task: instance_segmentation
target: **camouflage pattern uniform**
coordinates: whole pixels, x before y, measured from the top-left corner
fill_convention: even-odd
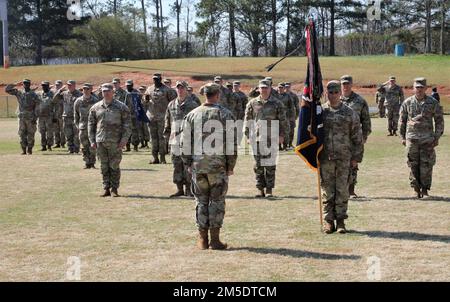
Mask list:
[[[233,92],[233,96],[237,101],[236,100],[237,105],[236,114],[236,119],[239,120],[243,120],[245,116],[245,109],[247,105],[248,101],[248,97],[241,91],[237,92]]]
[[[127,102],[126,101],[127,93],[127,91],[122,88],[119,88],[114,90],[114,99],[119,101],[123,103]]]
[[[41,145],[44,149],[47,146],[51,147],[53,144],[53,122],[55,114],[55,108],[53,100],[53,93],[50,91],[46,93],[42,90],[38,95],[40,100],[38,108],[38,116],[39,120],[38,123],[39,131],[41,135]]]
[[[386,88],[385,89],[385,102],[384,104],[387,111],[388,123],[388,132],[396,132],[397,130],[399,115],[400,107],[404,99],[404,95],[403,90],[400,86],[396,85],[392,86],[387,85],[382,87]]]
[[[361,125],[363,141],[363,145],[364,145],[368,137],[371,133],[371,122],[368,105],[364,98],[363,98],[355,92],[351,92],[353,93],[348,97],[340,96],[343,103],[353,109],[357,115],[359,121]],[[357,178],[358,168],[351,167],[351,176],[349,181],[349,185],[353,186],[357,184]],[[361,155],[363,157],[364,148]]]
[[[166,147],[166,142],[163,134],[164,128],[164,119],[168,104],[174,99],[170,98],[173,97],[168,88],[164,84],[159,88],[153,85],[147,89],[146,94],[149,98],[148,105],[148,116],[150,120],[149,126],[150,130],[151,139],[152,147],[152,153],[155,158],[160,154],[160,156],[165,156],[167,152]]]
[[[83,155],[83,159],[87,167],[94,167],[96,160],[96,150],[92,148],[89,140],[88,127],[88,122],[89,112],[93,105],[94,105],[98,102],[98,98],[93,93],[89,99],[87,99],[83,96],[77,99],[74,104],[74,121],[79,131],[79,138],[81,145],[81,150]]]
[[[285,134],[284,136],[285,138],[284,144],[286,147],[289,143],[291,129],[290,128],[291,123],[290,122],[295,116],[295,107],[294,102],[289,93],[279,93],[279,99],[283,105],[285,110],[286,119],[286,123]]]
[[[59,90],[54,97],[54,102],[58,103],[61,102],[63,103],[63,115],[62,113],[64,131],[68,146],[69,150],[71,153],[79,151],[79,137],[78,130],[74,122],[74,101],[83,95],[79,90],[75,89],[72,93],[69,91],[63,91]]]
[[[363,147],[362,140],[361,123],[357,113],[345,104],[341,103],[338,108],[332,108],[328,101],[323,107],[324,142],[322,151],[319,158],[324,217],[326,221],[342,220],[348,218],[347,213],[349,194],[349,186],[351,159],[361,163],[363,155]]]
[[[89,113],[88,122],[88,127],[89,139],[91,144],[97,144],[97,154],[101,164],[101,171],[103,179],[103,188],[106,190],[111,189],[118,189],[120,184],[120,179],[121,173],[120,168],[120,164],[122,157],[122,150],[117,147],[121,143],[126,144],[131,133],[130,122],[131,124],[130,112],[127,106],[118,100],[114,100],[109,106],[103,100],[92,106]]]
[[[295,135],[296,123],[299,118],[300,109],[300,105],[299,98],[296,93],[295,93],[291,91],[287,92],[289,93],[293,101],[294,106],[295,110],[295,115],[294,113],[290,114],[289,122],[290,124],[290,130],[288,142],[291,146],[293,146],[294,140]]]
[[[379,112],[380,119],[381,118],[385,118],[386,116],[386,109],[384,104],[385,102],[385,91],[383,87],[380,87],[377,91],[375,97],[375,101],[377,105]]]
[[[246,137],[254,146],[254,158],[255,160],[254,171],[256,178],[256,186],[259,190],[263,190],[264,188],[273,189],[275,186],[276,162],[271,159],[275,158],[273,152],[278,152],[278,146],[273,146],[270,138],[272,123],[273,120],[279,123],[279,136],[285,136],[287,124],[285,110],[282,103],[277,99],[270,95],[269,99],[265,100],[260,96],[249,101],[246,108],[244,122],[244,133]],[[258,124],[262,121],[267,121],[267,132],[265,135],[258,130]],[[272,152],[262,152],[265,144]],[[270,164],[264,164],[265,160],[269,160]],[[268,141],[260,145],[263,140],[267,140]],[[256,141],[256,145],[252,143]]]
[[[196,103],[197,103],[198,107],[199,106],[201,105],[201,101],[196,94],[192,93],[188,96]]]
[[[230,111],[222,106],[217,104],[203,104],[192,111],[186,116],[182,126],[182,147],[183,153],[182,158],[186,166],[192,167],[192,189],[196,202],[196,221],[198,229],[216,229],[222,227],[225,213],[225,198],[228,188],[228,180],[227,171],[233,171],[237,158],[237,139],[235,134],[233,141],[229,141],[226,132],[226,120],[234,120],[234,117]],[[222,154],[205,154],[204,149],[202,154],[194,154],[194,148],[195,138],[199,133],[194,132],[196,124],[203,129],[201,139],[202,144],[212,133],[204,130],[204,124],[210,121],[219,121],[223,126],[223,145],[219,147],[223,149]],[[227,152],[232,146],[235,152]],[[218,128],[213,131],[217,136]]]
[[[188,166],[184,165],[181,155],[180,145],[181,125],[185,116],[199,105],[191,98],[187,97],[183,102],[178,98],[169,103],[165,117],[165,123],[164,134],[166,139],[171,147],[171,157],[174,170],[173,173],[173,183],[182,187],[184,185],[188,188],[190,188],[191,182],[191,175],[187,172]]]
[[[54,143],[59,146],[62,146],[66,144],[66,140],[64,132],[63,121],[63,103],[61,99],[57,101],[54,100],[54,108],[55,106],[54,115],[53,125],[54,137]],[[55,95],[57,91],[58,90],[52,90],[53,95]]]
[[[137,123],[137,127],[139,138],[142,144],[146,144],[149,140],[150,142],[150,135],[148,123],[141,121],[137,120],[136,123]],[[145,102],[144,96],[145,95],[141,94],[141,103],[145,112],[147,112],[149,103],[147,102]]]
[[[410,185],[414,188],[430,190],[432,183],[432,171],[436,161],[435,144],[443,134],[444,128],[444,122],[442,108],[436,100],[430,96],[426,96],[424,100],[419,101],[415,95],[405,100],[401,107],[399,125],[401,138],[407,141],[407,163],[411,170],[410,175]]]
[[[237,107],[237,101],[234,97],[231,90],[226,87],[222,85],[217,84],[220,88],[220,99],[218,104],[219,104],[231,111],[234,116],[236,117]],[[204,86],[200,88],[200,94],[203,95],[204,93],[204,87],[206,86]]]
[[[130,92],[126,91],[125,102],[124,102],[128,107],[130,111],[131,121],[131,136],[129,141],[135,146],[139,145],[139,141],[140,141],[139,137],[138,128],[138,121],[135,112],[133,101],[133,94],[135,94],[140,95],[139,91],[135,89],[134,89]]]
[[[20,138],[20,142],[22,149],[34,147],[36,127],[37,117],[37,113],[39,102],[39,97],[35,92],[31,90],[27,92],[24,90],[18,90],[14,84],[10,84],[5,87],[5,92],[16,97],[18,101],[18,112],[19,126],[18,133]]]

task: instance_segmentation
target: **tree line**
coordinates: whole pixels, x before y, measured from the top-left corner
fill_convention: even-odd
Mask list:
[[[21,59],[34,64],[42,64],[44,59],[57,58],[100,58],[101,61],[209,56],[281,56],[295,49],[304,35],[304,29],[309,15],[316,20],[319,42],[319,49],[322,55],[364,55],[393,53],[395,43],[404,43],[407,53],[448,53],[449,26],[448,21],[449,0],[411,0],[407,1],[381,0],[380,20],[370,20],[367,15],[368,6],[366,0],[270,0],[266,1],[246,0],[142,0],[138,1],[124,0],[81,0],[82,15],[80,20],[70,20],[67,16],[68,5],[66,0],[8,0],[8,13],[10,36],[10,55],[12,61]]]

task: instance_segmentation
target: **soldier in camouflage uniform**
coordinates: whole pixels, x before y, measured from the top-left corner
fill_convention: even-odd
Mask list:
[[[189,85],[187,89],[188,95],[188,97],[192,98],[192,100],[198,104],[199,107],[201,104],[201,102],[197,95],[194,93],[193,92],[193,88],[190,86]]]
[[[288,144],[289,142],[289,149],[293,149],[294,148],[293,144],[295,133],[296,126],[296,122],[299,118],[300,108],[300,103],[299,98],[296,93],[291,90],[291,83],[286,81],[285,85],[286,91],[291,97],[292,98],[295,110],[295,113],[290,114],[289,119],[290,126],[289,128],[290,130]]]
[[[215,76],[214,81],[215,84],[219,85],[220,89],[220,97],[219,104],[223,106],[228,109],[234,114],[236,113],[236,101],[232,95],[232,93],[227,87],[223,86],[223,80],[221,76]],[[200,94],[204,96],[204,87],[206,86],[204,86],[200,88]]]
[[[293,100],[290,95],[291,94],[286,93],[285,88],[285,83],[279,83],[278,86],[278,93],[279,99],[283,105],[285,110],[286,120],[286,125],[284,139],[285,137],[284,143],[279,145],[279,150],[287,150],[288,146],[289,146],[290,130],[290,121],[295,114],[295,106]]]
[[[279,97],[277,90],[272,87],[273,83],[273,78],[271,77],[267,77],[262,80],[269,82],[269,83],[271,90],[271,94],[273,97],[278,99]],[[259,90],[259,86],[258,86],[254,88],[249,92],[249,97],[251,98],[255,98],[259,96],[260,94]]]
[[[47,151],[47,149],[52,152],[53,138],[53,122],[55,114],[55,108],[53,100],[53,94],[50,90],[50,84],[47,80],[41,83],[42,89],[38,94],[40,100],[38,108],[38,128],[41,135],[41,144],[42,148],[41,151]]]
[[[76,82],[72,80],[67,81],[67,86],[68,90],[66,90],[66,86],[64,86],[57,91],[53,99],[56,104],[63,102],[63,120],[64,132],[67,140],[68,146],[68,150],[71,154],[75,153],[79,153],[79,137],[78,130],[74,122],[74,104],[75,100],[82,96],[82,93],[76,89]]]
[[[386,109],[384,104],[385,102],[385,89],[384,87],[380,85],[381,86],[377,87],[377,91],[375,97],[375,101],[377,105],[379,112],[379,117],[381,118],[385,118],[386,116]]]
[[[159,73],[153,75],[154,85],[148,88],[145,95],[146,102],[148,102],[148,116],[150,120],[150,125],[149,123],[151,137],[153,161],[149,164],[160,164],[158,163],[166,164],[165,156],[167,152],[166,141],[163,134],[164,128],[164,119],[168,104],[173,100],[172,95],[167,87],[162,82],[162,77]],[[160,158],[157,157],[159,153]]]
[[[184,165],[181,155],[180,144],[181,125],[184,118],[187,114],[198,106],[198,105],[193,99],[188,97],[187,92],[187,83],[184,81],[179,81],[176,83],[177,93],[177,99],[173,100],[169,103],[165,117],[165,122],[164,135],[170,146],[172,163],[174,168],[173,175],[173,181],[177,188],[177,193],[170,195],[171,198],[185,195],[188,196],[192,196],[191,189],[191,176],[188,172],[188,167]],[[183,190],[183,186],[185,186],[185,191]]]
[[[54,138],[55,148],[65,148],[66,139],[65,136],[64,131],[62,113],[63,115],[63,103],[61,99],[60,101],[54,104],[55,109],[55,113],[53,121]],[[62,88],[63,84],[62,80],[56,80],[55,83],[55,88],[51,90],[54,96],[60,88]]]
[[[260,191],[256,198],[272,197],[273,189],[275,185],[276,163],[276,158],[278,151],[278,143],[283,144],[286,131],[286,118],[284,106],[281,102],[271,94],[270,83],[263,79],[259,84],[260,96],[249,101],[246,108],[244,123],[244,132],[248,142],[252,145],[255,162],[254,169],[256,180],[256,188]],[[272,128],[275,121],[278,126],[278,137],[272,138]]]
[[[428,197],[428,192],[431,188],[433,167],[436,161],[435,147],[439,145],[439,140],[444,131],[444,122],[442,109],[438,101],[431,97],[426,95],[427,86],[425,78],[416,78],[414,84],[415,95],[405,100],[401,107],[400,114],[399,125],[402,142],[406,147],[407,152],[408,164],[411,170],[410,175],[410,183],[417,194],[417,198]]]
[[[241,88],[241,83],[238,81],[234,81],[233,84],[233,98],[237,100],[236,119],[239,120],[243,120],[245,115],[245,109],[248,102],[248,98],[245,93],[240,90]]]
[[[383,86],[385,89],[385,101],[384,105],[387,110],[388,124],[388,129],[389,133],[388,136],[397,136],[397,130],[399,115],[400,107],[404,100],[404,94],[402,88],[396,84],[396,78],[393,76],[391,76],[388,83],[384,83]]]
[[[138,120],[136,116],[135,110],[133,102],[133,95],[140,95],[139,91],[135,89],[134,88],[134,84],[132,80],[127,80],[126,85],[127,88],[126,91],[125,103],[128,107],[130,111],[131,119],[131,135],[128,142],[126,146],[126,152],[129,152],[131,148],[130,149],[130,144],[133,144],[134,150],[136,152],[138,152],[139,141],[138,124]]]
[[[120,179],[121,173],[120,168],[120,164],[122,157],[122,150],[126,145],[131,132],[130,125],[131,121],[129,108],[124,104],[114,98],[113,84],[103,84],[102,89],[103,100],[98,102],[90,108],[88,120],[88,130],[91,147],[97,150],[98,159],[100,160],[104,192],[101,196],[104,197],[110,196],[119,197],[118,189],[120,184]]]
[[[170,97],[172,100],[177,98],[177,93],[176,89],[172,88],[172,80],[169,78],[165,78],[163,82],[165,86],[169,89]]]
[[[79,134],[79,138],[81,146],[81,150],[83,155],[83,159],[85,163],[85,169],[95,169],[96,157],[96,150],[92,148],[89,140],[88,127],[88,122],[89,112],[92,106],[98,102],[98,98],[92,93],[93,85],[89,83],[85,83],[82,88],[83,90],[83,95],[76,100],[74,104],[74,122],[78,129]]]
[[[19,128],[18,133],[20,138],[20,142],[22,150],[22,155],[28,154],[32,155],[32,149],[34,146],[36,127],[38,104],[39,106],[39,97],[35,92],[31,90],[31,81],[28,79],[26,79],[22,82],[24,89],[22,90],[15,88],[16,84],[10,84],[6,86],[5,91],[8,94],[16,96],[18,103],[18,112]]]
[[[342,92],[341,101],[355,111],[358,116],[361,125],[363,141],[363,145],[367,142],[368,136],[372,133],[371,126],[371,122],[368,105],[364,98],[363,98],[352,90],[353,80],[352,76],[347,75],[341,76],[341,86]],[[355,188],[357,181],[358,166],[351,166],[351,176],[349,182],[349,194],[353,197],[357,197],[355,192]]]
[[[121,87],[121,80],[118,78],[114,78],[112,81],[112,82],[114,86],[114,99],[124,103],[126,102],[126,98],[127,92],[122,88]],[[101,92],[99,98],[100,100],[102,97]]]
[[[182,159],[192,173],[192,187],[196,202],[196,220],[199,231],[199,237],[197,245],[200,249],[226,249],[227,245],[220,241],[220,230],[222,226],[225,213],[225,198],[228,187],[228,177],[232,175],[237,159],[237,143],[236,130],[232,138],[228,135],[227,121],[234,121],[234,117],[229,110],[218,104],[220,97],[220,86],[211,83],[203,87],[206,98],[206,102],[192,111],[185,117],[182,127]],[[211,136],[223,138],[221,145],[209,146],[204,146]],[[211,240],[208,245],[208,229],[210,229]],[[197,149],[201,143],[203,148]],[[215,127],[210,126],[213,122]],[[222,127],[218,127],[219,122]],[[218,140],[213,140],[218,144]]]
[[[323,151],[319,154],[321,184],[324,216],[325,220],[323,229],[325,233],[329,234],[337,231],[339,233],[346,233],[344,220],[348,218],[347,212],[349,195],[349,191],[350,167],[357,167],[357,163],[362,161],[363,144],[360,118],[356,112],[342,102],[340,95],[341,85],[339,81],[330,81],[327,85],[327,93],[328,101],[323,107],[323,120],[324,136]],[[334,222],[336,219],[336,227]]]
[[[137,125],[138,133],[141,144],[141,148],[149,148],[148,143],[150,140],[150,134],[149,130],[148,123],[143,121],[137,120]],[[145,112],[149,111],[148,110],[148,102],[145,102],[144,96],[147,89],[147,87],[145,86],[140,86],[138,90],[141,96],[141,103]]]

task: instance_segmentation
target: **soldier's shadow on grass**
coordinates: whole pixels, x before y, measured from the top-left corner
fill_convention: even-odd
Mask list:
[[[172,198],[171,198],[168,196],[155,196],[147,195],[134,194],[130,195],[122,195],[122,197],[129,199],[137,199],[144,200],[148,199],[153,200],[153,199],[158,200],[166,200],[177,201],[179,202],[180,200],[187,201],[191,200],[194,201],[194,199],[190,197]]]
[[[378,238],[386,238],[403,240],[426,241],[434,241],[446,243],[450,243],[450,236],[444,235],[427,234],[411,232],[398,232],[376,231],[363,231],[349,230],[347,233],[364,235],[369,237]]]
[[[414,197],[374,197],[366,198],[366,200],[360,200],[362,201],[381,200],[403,201],[424,201],[422,202],[431,201],[439,201],[450,202],[450,197],[435,196],[431,196],[429,197],[424,199],[420,199],[420,200]],[[354,200],[358,200],[356,199],[351,199]]]
[[[296,258],[308,258],[330,260],[358,260],[362,257],[358,255],[343,255],[337,254],[321,253],[308,251],[291,249],[283,248],[266,248],[244,247],[238,248],[231,248],[227,251],[248,251],[253,253],[262,254],[272,254],[284,256],[288,256]]]
[[[122,168],[121,171],[126,172],[152,172],[156,171],[154,169],[144,168]]]

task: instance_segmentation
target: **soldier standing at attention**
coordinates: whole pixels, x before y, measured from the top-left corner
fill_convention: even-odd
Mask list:
[[[431,188],[433,167],[436,161],[435,147],[439,146],[439,140],[444,131],[444,122],[442,108],[437,100],[431,97],[426,95],[427,85],[425,78],[416,78],[414,82],[414,95],[405,100],[401,107],[399,123],[400,133],[403,145],[406,146],[408,163],[410,170],[410,183],[412,188],[414,188],[418,198],[428,197],[428,192]]]
[[[16,84],[10,84],[6,86],[5,91],[8,94],[16,96],[18,103],[18,110],[19,128],[18,133],[20,138],[20,142],[22,150],[22,155],[32,154],[32,150],[34,146],[38,108],[39,104],[39,97],[35,92],[31,90],[31,81],[28,79],[24,79],[22,82],[24,89],[22,90],[15,88]]]
[[[166,141],[163,134],[164,130],[164,120],[168,104],[173,100],[172,95],[167,87],[162,82],[162,75],[158,73],[153,75],[153,80],[154,84],[147,89],[145,96],[146,102],[148,102],[148,116],[150,120],[149,126],[151,138],[153,160],[149,164],[166,164],[165,154],[167,154],[166,145]]]
[[[206,96],[206,102],[187,114],[183,122],[181,143],[182,147],[182,159],[192,175],[192,187],[196,202],[196,221],[199,232],[197,245],[199,249],[210,249],[222,250],[227,248],[227,244],[220,242],[220,230],[222,226],[225,213],[225,198],[228,188],[228,179],[233,173],[237,158],[237,136],[235,132],[231,139],[226,126],[228,120],[234,121],[234,117],[229,110],[218,104],[220,96],[220,86],[211,83],[204,86],[204,92]],[[210,140],[210,136],[221,137],[221,140],[215,140],[215,146],[205,146],[206,142]],[[210,232],[211,239],[208,243],[208,228]],[[200,134],[195,130],[201,127]],[[215,127],[210,127],[211,122]],[[198,146],[201,142],[200,151]],[[220,122],[221,127],[217,127]]]
[[[122,88],[121,87],[121,80],[118,78],[114,78],[112,82],[114,86],[114,99],[115,99],[123,103],[125,103],[126,99],[126,91]]]
[[[385,103],[385,89],[384,87],[380,85],[377,89],[376,96],[375,94],[375,99],[379,112],[380,119],[381,118],[385,118],[386,113],[384,112],[386,111],[384,103]]]
[[[62,101],[63,105],[63,122],[64,132],[67,140],[68,146],[68,152],[72,154],[75,153],[79,153],[79,139],[78,130],[74,122],[74,106],[75,100],[82,96],[82,93],[76,89],[76,82],[73,80],[69,80],[67,83],[67,91],[65,86],[61,87],[56,93],[53,100],[57,104]]]
[[[177,192],[171,195],[171,198],[185,195],[188,196],[192,196],[191,189],[191,176],[188,172],[188,167],[184,165],[181,155],[180,143],[181,127],[184,118],[187,114],[198,106],[198,105],[193,99],[188,97],[187,92],[187,83],[184,81],[179,81],[176,83],[177,93],[177,99],[173,100],[169,103],[165,117],[165,122],[164,135],[170,146],[171,156],[174,171],[173,172],[173,181],[177,188]],[[183,186],[185,186],[185,192],[183,187]]]
[[[327,85],[327,95],[328,101],[323,107],[324,144],[323,145],[323,150],[320,154],[320,171],[324,217],[325,221],[323,231],[328,234],[330,234],[336,231],[341,234],[346,233],[344,220],[348,218],[347,212],[349,195],[349,175],[351,167],[357,167],[358,162],[362,161],[363,148],[361,126],[360,118],[356,112],[342,102],[341,93],[341,83],[338,81],[330,81]]]
[[[300,103],[299,98],[296,93],[291,90],[291,83],[286,81],[285,86],[286,93],[288,93],[291,97],[292,98],[295,110],[295,113],[290,114],[289,123],[289,128],[290,130],[288,142],[289,149],[293,149],[294,148],[293,144],[295,133],[296,126],[296,122],[299,118],[300,108]]]
[[[141,144],[141,148],[149,148],[148,143],[150,140],[150,134],[148,126],[148,123],[143,121],[137,120],[137,125],[139,137]],[[146,86],[140,86],[138,89],[141,96],[141,103],[145,112],[149,111],[148,110],[148,102],[145,102],[144,95],[147,88]]]
[[[41,135],[41,144],[42,148],[41,151],[52,151],[53,139],[53,122],[55,114],[55,108],[53,100],[53,94],[50,90],[50,84],[47,80],[41,83],[42,89],[38,94],[40,100],[38,108],[38,123],[39,131]]]
[[[103,96],[103,100],[93,105],[89,112],[88,123],[88,130],[90,143],[92,148],[97,150],[98,157],[100,161],[104,192],[101,196],[104,197],[110,196],[119,197],[118,189],[120,184],[120,175],[121,177],[120,165],[122,157],[122,150],[126,145],[131,132],[130,123],[131,123],[130,112],[127,106],[114,98],[113,84],[103,84],[101,89]]]
[[[345,75],[341,77],[342,94],[341,99],[344,104],[348,106],[355,111],[358,116],[359,121],[361,125],[363,141],[363,146],[367,141],[367,137],[372,133],[371,126],[371,122],[368,105],[364,98],[363,98],[352,90],[353,78],[349,75]],[[352,165],[351,169],[349,187],[349,194],[353,197],[357,197],[355,192],[355,188],[357,181],[358,165]]]
[[[241,91],[241,83],[238,81],[234,81],[233,84],[233,90],[232,92],[234,97],[237,101],[236,118],[238,120],[243,120],[245,115],[245,109],[248,102],[248,98],[245,93]]]
[[[132,80],[127,80],[126,85],[126,92],[125,103],[128,107],[130,111],[131,121],[131,135],[128,142],[126,146],[126,152],[131,151],[131,144],[133,144],[134,150],[136,152],[138,152],[139,141],[138,124],[138,120],[136,114],[135,105],[133,102],[133,96],[139,96],[140,94],[138,90],[134,89],[134,84]]]
[[[273,189],[275,186],[276,160],[278,149],[278,144],[284,144],[286,124],[285,110],[283,104],[271,94],[270,82],[263,80],[259,82],[260,95],[248,102],[245,113],[244,126],[244,133],[249,144],[252,145],[255,162],[254,171],[256,178],[256,188],[260,191],[256,198],[273,197]],[[278,125],[278,137],[274,138],[271,136],[273,124]]]
[[[65,137],[63,125],[63,120],[62,116],[63,112],[63,104],[62,100],[57,103],[55,103],[55,115],[53,120],[54,140],[55,144],[55,148],[65,148],[66,139]],[[61,87],[62,89],[63,84],[62,80],[59,80],[55,81],[55,89],[52,89],[53,96]]]
[[[89,140],[88,127],[88,122],[89,112],[92,106],[98,102],[98,98],[92,93],[93,85],[89,83],[85,83],[82,88],[83,90],[83,95],[76,100],[74,104],[74,122],[78,129],[79,134],[79,138],[81,146],[81,150],[83,155],[83,159],[85,163],[85,169],[95,169],[96,157],[96,150],[92,148]]]
[[[384,83],[383,86],[385,89],[385,108],[387,109],[388,125],[388,129],[389,133],[388,136],[397,136],[397,130],[399,115],[400,107],[404,100],[404,94],[402,88],[396,84],[396,77],[391,76],[388,83]]]
[[[283,105],[285,110],[286,120],[286,125],[284,139],[285,137],[284,143],[280,144],[279,149],[280,150],[286,150],[289,145],[290,141],[289,142],[290,132],[290,121],[295,114],[295,107],[293,101],[293,100],[290,95],[291,94],[286,93],[285,87],[285,83],[279,83],[278,85],[278,89],[277,91],[279,100],[280,100]]]

